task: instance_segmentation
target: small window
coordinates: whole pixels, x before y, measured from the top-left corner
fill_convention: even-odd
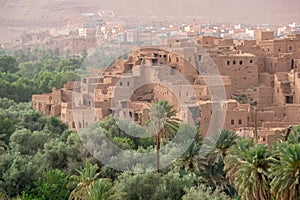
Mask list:
[[[236,63],[235,59],[233,62],[234,66]]]
[[[230,61],[227,61],[227,65],[230,65]]]
[[[239,64],[242,65],[243,63],[243,61],[239,61]]]
[[[201,61],[202,57],[202,55],[198,55],[198,60]]]
[[[176,62],[179,62],[179,58],[177,56],[176,58]]]
[[[234,120],[232,119],[231,121],[231,125],[234,125]]]
[[[240,118],[238,121],[239,126],[240,125],[242,124],[242,120]]]
[[[250,63],[253,63],[253,60],[250,60]]]
[[[281,50],[279,47],[278,51],[280,52]]]
[[[289,46],[289,50],[291,51],[292,50],[292,46]]]
[[[269,47],[268,49],[268,53],[270,51]]]
[[[72,124],[72,128],[75,128],[75,122],[73,120]]]
[[[127,86],[131,85],[130,84],[129,80],[127,83]]]
[[[120,86],[124,85],[122,84],[124,83],[120,82]]]

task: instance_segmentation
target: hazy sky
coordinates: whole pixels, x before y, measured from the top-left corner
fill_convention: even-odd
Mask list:
[[[25,20],[41,20],[52,21],[64,19],[71,19],[82,12],[95,12],[98,10],[113,10],[117,15],[124,16],[158,16],[162,18],[165,16],[198,16],[212,21],[223,22],[228,22],[265,23],[278,24],[290,22],[300,22],[300,0],[0,0],[1,5],[0,12],[0,19]]]

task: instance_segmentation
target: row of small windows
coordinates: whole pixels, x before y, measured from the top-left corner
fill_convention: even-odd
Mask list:
[[[243,61],[241,59],[239,62],[240,65],[243,65]],[[234,61],[233,59],[233,65],[237,64],[236,63],[235,59]],[[248,62],[252,64],[253,62],[253,60],[248,60],[250,61]],[[227,61],[227,65],[230,65],[230,61]]]
[[[123,86],[123,82],[120,82],[119,85],[122,86]],[[127,83],[127,86],[131,85],[130,84],[129,80]]]
[[[238,121],[238,125],[242,125],[242,120],[240,118]],[[235,120],[232,119],[231,121],[231,125],[234,125],[235,124]]]
[[[179,93],[179,97],[181,97],[182,93],[180,91]],[[188,94],[190,93],[186,92],[186,96],[190,95]]]
[[[293,50],[292,46],[289,46],[288,50],[289,48],[289,51],[291,51]],[[267,48],[267,52],[270,52],[270,48]],[[281,50],[281,48],[278,48],[279,53]],[[264,51],[265,51],[264,47],[263,50]]]

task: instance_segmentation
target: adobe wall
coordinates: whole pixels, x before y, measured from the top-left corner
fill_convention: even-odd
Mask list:
[[[251,54],[234,54],[232,55],[222,55],[214,56],[213,59],[219,69],[221,74],[223,75],[227,75],[230,77],[232,86],[232,91],[234,92],[240,89],[246,89],[258,83],[258,69],[256,56],[255,56]]]

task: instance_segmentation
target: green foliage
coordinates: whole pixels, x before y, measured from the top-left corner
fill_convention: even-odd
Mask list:
[[[87,199],[89,194],[89,189],[90,191],[91,187],[95,182],[98,178],[100,174],[101,173],[97,172],[99,168],[97,165],[93,165],[89,162],[87,160],[85,169],[83,169],[77,170],[78,174],[79,175],[73,175],[71,176],[72,182],[71,182],[75,187],[73,191],[71,193],[69,199],[75,199],[73,200],[82,199]],[[95,190],[94,193],[96,192]]]
[[[265,145],[256,145],[251,147],[244,152],[238,160],[238,166],[236,170],[231,176],[233,176],[233,181],[234,185],[242,199],[271,199],[270,184],[271,181],[269,175],[269,169],[273,160],[271,153]]]
[[[29,56],[30,56],[30,52],[17,51],[15,57],[4,55],[0,55],[0,91],[1,97],[6,97],[12,99],[16,102],[26,102],[30,101],[33,94],[46,93],[50,93],[53,87],[60,88],[67,82],[75,80],[79,69],[83,60],[80,58],[72,58],[64,59],[64,58],[52,55],[43,55],[43,57],[39,59],[32,58],[24,59]],[[18,65],[16,58],[21,62]]]
[[[35,187],[27,192],[23,192],[21,196],[21,199],[26,200],[26,199],[53,200],[62,199],[60,200],[67,199],[68,199],[70,193],[70,189],[68,186],[70,180],[69,179],[70,175],[61,171],[57,169],[45,169],[47,170],[43,173],[42,178],[40,178],[34,183]]]
[[[6,55],[0,55],[0,72],[9,72],[13,73],[17,71],[18,69],[18,65],[17,61],[14,57]]]
[[[212,190],[211,188],[204,185],[200,185],[197,187],[192,187],[186,190],[186,194],[181,198],[184,200],[231,200],[231,197],[227,196],[226,193],[223,192],[219,189]]]
[[[277,199],[284,199],[291,200],[300,198],[300,143],[296,144],[292,144],[287,147],[280,152],[278,161],[273,163],[270,169],[271,178],[271,190],[274,195]]]
[[[32,156],[28,155],[22,155],[16,152],[10,152],[1,155],[0,170],[0,178],[1,176],[0,184],[0,188],[2,188],[11,196],[18,194],[25,190],[30,190],[33,185],[34,181],[36,181],[42,174],[42,172],[45,167],[46,161],[42,155],[38,153]]]
[[[121,199],[148,199],[146,200],[155,199],[180,199],[184,194],[184,187],[190,187],[194,185],[194,180],[192,176],[186,175],[182,177],[177,173],[170,172],[163,176],[157,173],[150,173],[130,175],[131,174],[124,173],[116,179],[115,187],[118,192],[127,193],[127,195]]]

